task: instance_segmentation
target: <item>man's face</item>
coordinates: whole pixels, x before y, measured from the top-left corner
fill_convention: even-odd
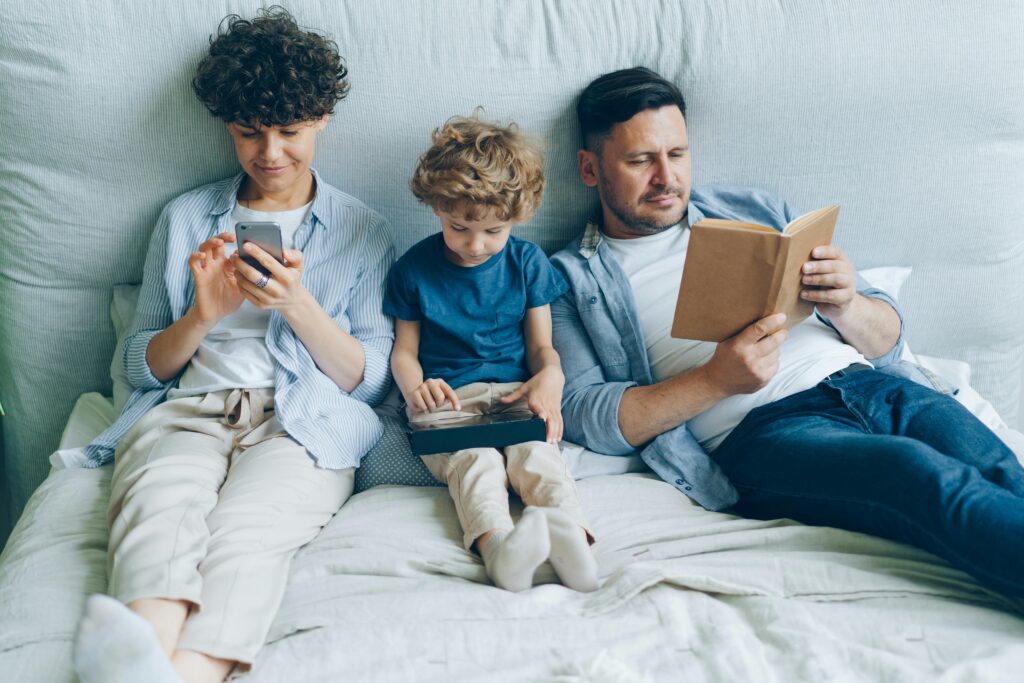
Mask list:
[[[274,194],[288,191],[307,176],[314,154],[316,136],[328,121],[326,116],[321,119],[299,122],[283,126],[260,126],[255,128],[239,123],[231,123],[226,126],[233,140],[239,163],[262,194]]]
[[[614,126],[598,151],[579,150],[578,157],[581,176],[586,186],[597,187],[602,205],[604,233],[613,238],[631,238],[657,233],[680,222],[686,214],[692,181],[692,169],[685,121],[678,107],[670,105],[660,108],[641,111],[628,120]]]

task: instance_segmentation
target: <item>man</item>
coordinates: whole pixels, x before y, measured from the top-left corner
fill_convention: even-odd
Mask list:
[[[879,535],[924,547],[1008,595],[1024,595],[1024,472],[1007,446],[949,396],[899,376],[913,369],[897,361],[902,348],[902,315],[893,299],[859,281],[852,263],[836,246],[817,247],[803,269],[801,297],[816,304],[817,314],[786,331],[782,314],[765,317],[720,344],[674,339],[669,333],[691,225],[706,217],[732,219],[782,228],[796,216],[788,204],[759,191],[733,187],[691,188],[691,165],[683,99],[676,87],[648,69],[636,68],[603,75],[585,88],[577,107],[585,147],[577,153],[582,182],[597,189],[602,211],[581,236],[552,258],[572,288],[552,306],[554,343],[567,379],[563,401],[566,437],[601,453],[626,454],[637,450],[653,471],[707,508],[763,518],[785,517]]]

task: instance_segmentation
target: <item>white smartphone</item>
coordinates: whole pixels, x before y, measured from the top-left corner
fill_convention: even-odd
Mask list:
[[[252,242],[270,254],[280,263],[284,263],[282,239],[280,225],[275,222],[238,222],[235,227],[236,243],[242,260],[265,275],[270,275],[269,271],[253,257],[245,253],[242,248],[246,242]]]

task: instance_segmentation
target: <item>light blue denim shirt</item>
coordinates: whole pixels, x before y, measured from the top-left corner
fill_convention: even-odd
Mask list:
[[[304,254],[302,283],[337,324],[362,344],[365,360],[362,382],[350,393],[341,389],[317,367],[311,356],[278,311],[271,311],[265,343],[275,362],[275,411],[283,426],[323,468],[338,469],[358,466],[360,458],[375,444],[383,430],[371,406],[384,398],[390,386],[389,357],[394,338],[392,321],[382,310],[385,277],[394,259],[391,229],[383,218],[356,199],[325,183],[314,170],[316,189],[310,212],[293,237],[294,246]],[[145,353],[153,337],[183,316],[193,304],[196,295],[187,259],[204,240],[227,231],[243,174],[230,178],[198,188],[171,201],[161,213],[150,241],[136,315],[124,347],[125,374],[135,389],[115,423],[86,447],[86,467],[98,467],[110,461],[117,443],[141,416],[164,400],[169,390],[178,384],[178,376],[164,383],[152,375]]]
[[[583,234],[551,258],[570,285],[570,291],[552,304],[553,343],[561,358],[566,381],[562,402],[566,438],[599,453],[628,456],[637,450],[625,440],[618,425],[619,405],[623,394],[629,387],[654,384],[631,284],[604,240],[599,226],[591,221]],[[739,499],[734,488],[683,423],[653,439],[640,450],[641,457],[652,470],[709,510],[719,510],[731,506]],[[787,203],[761,191],[741,187],[707,186],[692,189],[686,220],[691,226],[705,217],[735,220],[770,226],[780,230],[798,216]],[[901,334],[894,348],[882,357],[869,359],[878,368],[897,361],[903,349],[902,311],[890,296],[858,279],[859,293],[888,302],[901,317]]]

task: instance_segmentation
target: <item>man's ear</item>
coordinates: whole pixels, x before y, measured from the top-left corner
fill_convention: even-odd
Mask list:
[[[586,149],[580,149],[578,152],[578,164],[580,176],[583,183],[588,187],[595,187],[599,184],[598,167],[598,160],[596,154]]]

